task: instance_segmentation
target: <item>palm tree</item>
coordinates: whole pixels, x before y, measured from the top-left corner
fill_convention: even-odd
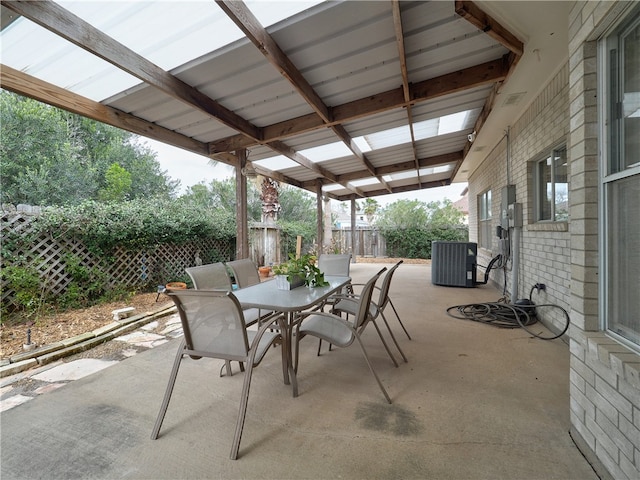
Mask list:
[[[379,208],[379,203],[375,199],[371,198],[366,198],[364,204],[363,212],[367,218],[368,223],[371,225],[377,212]]]

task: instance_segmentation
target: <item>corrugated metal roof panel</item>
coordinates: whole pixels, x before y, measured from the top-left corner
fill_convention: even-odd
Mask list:
[[[230,151],[248,143],[249,161],[260,161],[279,156],[278,145],[284,145],[285,154],[337,142],[340,137],[330,126],[308,120],[315,110],[303,97],[304,85],[291,85],[287,65],[274,66],[252,42],[238,34],[239,30],[214,2],[195,5],[193,10],[184,2],[139,4],[135,3],[107,6],[96,25],[136,51],[168,69],[186,85],[175,98],[155,87],[127,83],[127,89],[111,97],[103,103],[202,142],[219,142],[218,151]],[[324,2],[270,27],[268,31],[291,62],[305,79],[322,100],[329,113],[338,112],[351,120],[340,126],[353,138],[368,136],[369,145],[379,149],[363,153],[375,168],[407,164],[442,154],[463,151],[467,138],[494,86],[488,85],[445,95],[426,101],[416,97],[409,116],[402,100],[402,74],[391,2],[369,1]],[[409,82],[414,84],[490,61],[500,60],[508,49],[454,12],[454,2],[399,1]],[[337,150],[339,157],[317,162],[327,172],[326,178],[357,173],[364,178],[361,190],[365,192],[381,190],[384,186],[367,184],[370,173],[361,159]],[[251,138],[279,139],[274,148],[249,142],[225,142],[230,137],[237,139],[242,128],[230,128],[235,114],[255,128]],[[320,176],[314,171],[286,160],[278,171],[298,182],[310,182]],[[140,19],[133,19],[134,12],[160,12],[164,8],[176,13],[169,19],[158,19],[155,24],[139,24],[140,32],[132,32]],[[190,87],[209,97],[223,107],[222,121],[213,118],[215,107],[200,107]],[[175,68],[175,60],[185,53],[189,43],[204,33],[208,34],[184,58],[197,55]],[[83,88],[106,78],[76,75],[74,88]],[[223,25],[236,31],[223,40],[233,42],[218,48]],[[410,144],[407,125],[410,117],[414,121],[415,145]],[[252,11],[269,11],[265,5],[249,2],[245,5]],[[410,185],[411,179],[406,176],[401,180],[393,180],[393,187]],[[448,179],[445,171],[422,176]],[[464,122],[456,117],[441,118],[468,111]],[[347,196],[351,190],[340,187],[333,193]],[[143,41],[130,43],[135,34],[143,34]],[[78,11],[90,10],[89,4],[81,2]],[[297,134],[298,120],[307,130]],[[55,68],[64,68],[65,62],[55,60]],[[279,53],[272,52],[276,62],[283,60]]]

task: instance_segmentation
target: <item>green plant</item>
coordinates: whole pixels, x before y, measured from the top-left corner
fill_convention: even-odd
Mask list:
[[[8,266],[2,270],[2,275],[7,282],[7,287],[15,292],[15,299],[21,308],[24,309],[28,318],[34,316],[38,318],[46,304],[47,299],[46,294],[47,290],[45,285],[41,285],[39,273],[33,267],[15,266]]]
[[[289,282],[293,282],[295,277],[299,277],[304,279],[305,285],[313,287],[320,286],[326,286],[330,284],[324,278],[324,273],[319,270],[315,263],[317,258],[311,254],[307,254],[300,257],[296,258],[294,254],[289,254],[289,259],[287,262],[273,266],[273,271],[275,275],[286,275]]]
[[[58,299],[57,303],[66,308],[75,308],[84,307],[96,303],[105,297],[109,292],[109,280],[108,275],[96,267],[90,267],[85,264],[82,259],[76,255],[68,254],[63,256],[63,260],[65,264],[65,272],[72,278],[64,292]]]

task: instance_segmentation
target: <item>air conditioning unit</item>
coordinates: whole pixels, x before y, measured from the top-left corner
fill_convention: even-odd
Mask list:
[[[476,287],[477,243],[465,242],[455,242],[433,241],[432,246],[432,283],[435,285],[465,287]]]

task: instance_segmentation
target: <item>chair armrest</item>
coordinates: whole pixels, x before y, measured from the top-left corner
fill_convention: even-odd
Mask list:
[[[261,325],[253,340],[251,347],[252,349],[254,343],[258,343],[266,331],[273,328],[273,323],[278,323],[278,327],[280,328],[280,334],[285,331],[286,331],[286,327],[284,323],[284,318],[282,314],[277,313],[265,320]]]

